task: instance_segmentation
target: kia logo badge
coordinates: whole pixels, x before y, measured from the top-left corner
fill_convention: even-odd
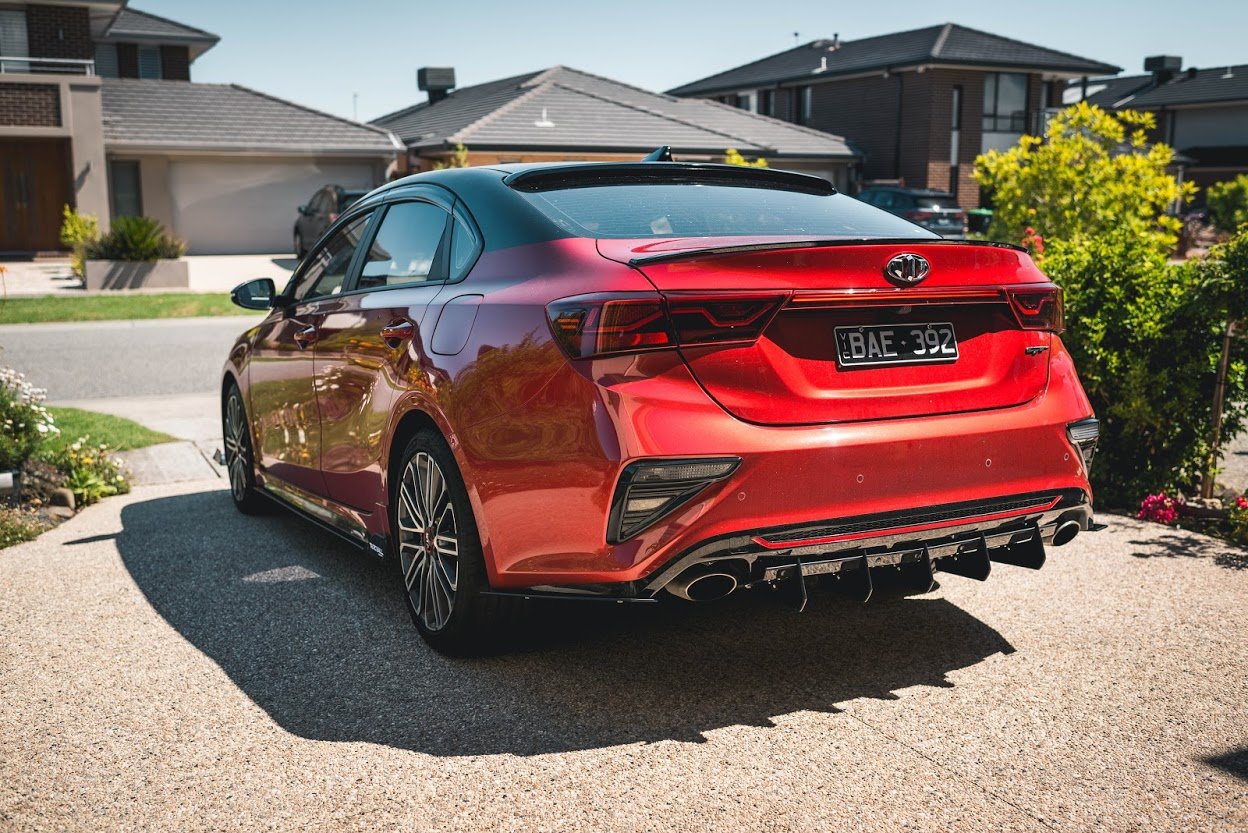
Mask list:
[[[884,269],[885,276],[899,284],[908,285],[917,284],[927,277],[930,267],[928,261],[920,255],[909,253],[905,253],[896,256],[889,260]]]

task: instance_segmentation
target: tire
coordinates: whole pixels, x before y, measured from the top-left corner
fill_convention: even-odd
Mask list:
[[[306,252],[303,241],[302,234],[296,230],[293,237],[294,252],[297,259],[302,259]]]
[[[442,436],[432,429],[422,429],[409,441],[392,484],[390,507],[391,547],[396,559],[409,614],[424,640],[439,653],[455,656],[478,655],[496,651],[504,628],[519,613],[518,599],[482,595],[489,587],[481,546],[467,491],[450,450]]]
[[[239,511],[248,515],[260,514],[268,508],[267,500],[256,487],[253,449],[250,430],[242,397],[237,385],[231,385],[224,401],[222,411],[225,458],[232,502]]]

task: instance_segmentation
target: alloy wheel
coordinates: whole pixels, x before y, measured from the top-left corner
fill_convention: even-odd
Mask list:
[[[224,433],[225,454],[231,489],[235,501],[240,502],[247,500],[248,484],[247,472],[250,465],[249,442],[242,404],[236,391],[227,398],[226,413],[226,429]]]
[[[399,483],[397,513],[400,564],[413,611],[430,631],[437,631],[446,626],[454,608],[459,572],[459,538],[454,509],[444,473],[435,460],[423,450],[409,460]]]

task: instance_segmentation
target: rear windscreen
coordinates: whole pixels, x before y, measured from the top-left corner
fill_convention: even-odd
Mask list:
[[[574,236],[600,238],[695,237],[776,235],[817,238],[838,237],[867,237],[933,239],[937,236],[907,221],[842,194],[815,194],[799,191],[715,184],[666,182],[617,184],[556,189],[522,194],[557,225]]]

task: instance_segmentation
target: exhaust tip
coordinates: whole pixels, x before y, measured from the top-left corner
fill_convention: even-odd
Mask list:
[[[723,572],[708,572],[696,574],[690,577],[681,576],[669,584],[666,589],[673,594],[688,601],[697,602],[712,601],[726,597],[737,589],[738,582],[734,574]]]
[[[1062,546],[1074,539],[1081,530],[1081,526],[1078,522],[1071,520],[1060,524],[1055,532],[1051,543],[1054,546]]]

